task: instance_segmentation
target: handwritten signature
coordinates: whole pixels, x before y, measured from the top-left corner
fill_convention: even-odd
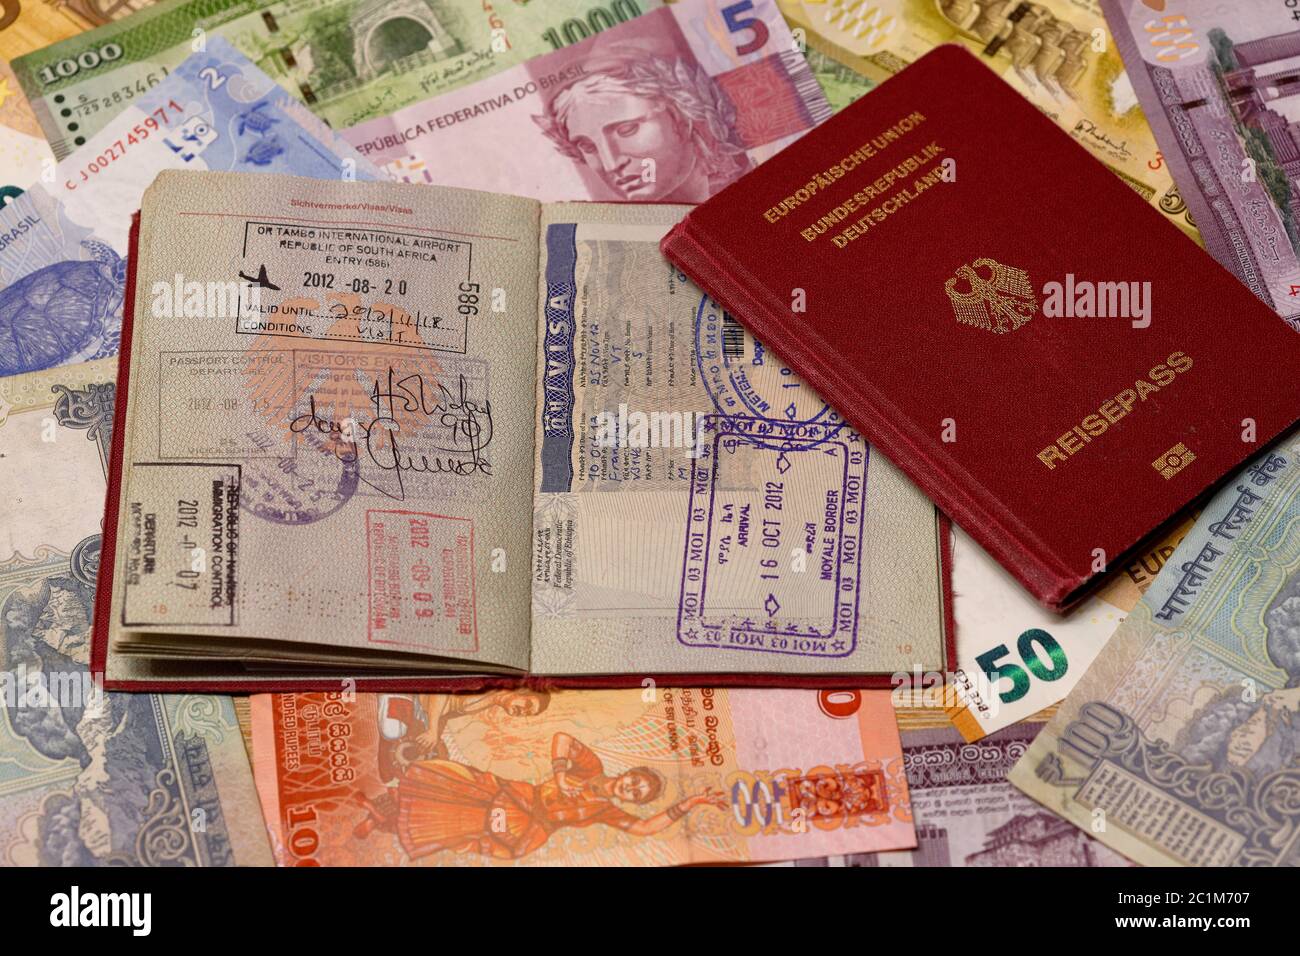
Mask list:
[[[345,463],[356,462],[363,451],[375,468],[396,474],[397,494],[380,489],[383,494],[401,500],[405,498],[404,473],[445,474],[460,477],[492,474],[492,464],[486,453],[493,437],[494,426],[490,400],[472,398],[463,374],[451,389],[442,384],[430,385],[421,374],[399,374],[390,366],[382,379],[377,376],[370,391],[372,416],[368,422],[353,417],[340,421],[320,414],[314,393],[309,399],[309,409],[289,422],[292,433],[315,431],[333,437],[336,456]],[[419,436],[423,450],[417,453],[406,452],[399,440],[403,422]]]
[[[1073,130],[1077,133],[1083,133],[1115,150],[1119,155],[1127,157],[1132,155],[1129,149],[1127,141],[1117,142],[1109,137],[1108,133],[1092,121],[1084,119],[1077,122]]]

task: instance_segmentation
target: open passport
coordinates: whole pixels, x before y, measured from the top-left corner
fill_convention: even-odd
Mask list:
[[[794,374],[660,255],[658,243],[687,206],[556,204],[449,188],[228,173],[163,172],[146,193],[133,229],[92,660],[110,688],[333,689],[345,677],[368,689],[459,689],[528,681],[582,685],[639,685],[652,676],[719,685],[889,686],[892,673],[947,669],[952,653],[946,562],[949,527],[930,502]]]

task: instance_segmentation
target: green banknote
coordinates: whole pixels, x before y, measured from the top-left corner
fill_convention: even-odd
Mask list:
[[[817,49],[808,46],[803,51],[813,73],[833,110],[838,111],[848,106],[874,87],[876,83],[865,75],[850,68]]]
[[[1144,865],[1300,866],[1300,563],[1300,439],[1294,437],[1258,459],[1210,501],[1133,612],[1125,620],[1008,777],[1016,787],[1119,852]]]
[[[354,125],[575,42],[663,4],[659,0],[395,0],[167,0],[131,16],[16,59],[12,66],[54,151],[60,159],[84,143],[124,107],[157,84],[189,54],[203,50],[209,35],[220,35],[337,129]]]

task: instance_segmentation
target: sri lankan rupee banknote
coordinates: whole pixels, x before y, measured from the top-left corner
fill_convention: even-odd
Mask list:
[[[1153,584],[1009,776],[1013,784],[1061,816],[1132,859],[1147,865],[1295,865],[1300,863],[1300,625],[1300,439],[1293,438],[1257,460],[1212,498]]]
[[[1184,0],[1168,6],[1148,0],[1103,0],[1102,5],[1167,164],[1201,231],[1206,250],[1295,328],[1300,329],[1300,197],[1295,184],[1300,168],[1296,120],[1300,115],[1295,58],[1300,55],[1300,26],[1293,3],[1257,0],[1227,4],[1214,0]]]
[[[354,0],[165,0],[142,13],[17,59],[13,66],[59,159],[80,145],[126,105],[147,91],[212,36],[222,36],[334,127],[352,125],[491,74],[633,18],[661,5],[661,0],[537,0],[413,0],[391,4]]]
[[[165,168],[279,172],[333,179],[373,179],[381,175],[286,92],[222,40],[213,37],[204,53],[194,54],[160,85],[148,91],[95,136],[86,148],[58,164],[48,191],[36,186],[0,210],[0,375],[9,375],[116,354],[119,341],[130,221],[148,184]]]
[[[522,194],[543,201],[567,200],[701,202],[829,116],[831,108],[772,0],[682,0],[578,43],[461,89],[345,130],[343,134],[366,157],[402,180]]]
[[[1011,0],[777,0],[797,39],[879,82],[941,43],[957,42],[973,52],[1188,235],[1196,239],[1196,229],[1178,193],[1110,37],[1097,0],[1046,0],[1034,3]]]
[[[949,717],[966,740],[977,740],[994,730],[1014,724],[1065,698],[1127,614],[1133,609],[1193,523],[1190,518],[1169,531],[1162,539],[1113,570],[1098,591],[1066,615],[1052,614],[1036,603],[1021,586],[962,530],[954,526],[952,567],[953,605],[957,636],[957,665],[945,699]]]
[[[103,361],[0,379],[0,500],[6,503],[0,545],[0,865],[251,865],[271,862],[246,752],[230,699],[195,695],[106,694],[89,671],[91,614],[100,552],[102,503],[114,403],[114,361]]]
[[[965,741],[953,727],[902,728],[900,732],[917,836],[916,849],[800,859],[793,866],[943,867],[986,866],[1130,866],[1130,861],[1025,797],[1007,781],[1007,774],[1045,724],[1038,720],[1027,720],[989,735],[976,745]]]
[[[280,865],[665,865],[712,862],[748,862],[915,846],[901,751],[888,692],[647,688],[641,690],[544,692],[523,689],[474,695],[346,695],[341,692],[254,696],[252,702],[254,770],[277,861]]]

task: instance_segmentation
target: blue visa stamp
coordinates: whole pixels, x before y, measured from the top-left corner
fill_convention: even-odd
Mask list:
[[[720,415],[751,417],[789,425],[812,424],[820,426],[822,435],[836,434],[845,425],[839,414],[713,299],[705,294],[701,300],[695,316],[696,360],[702,383]]]

